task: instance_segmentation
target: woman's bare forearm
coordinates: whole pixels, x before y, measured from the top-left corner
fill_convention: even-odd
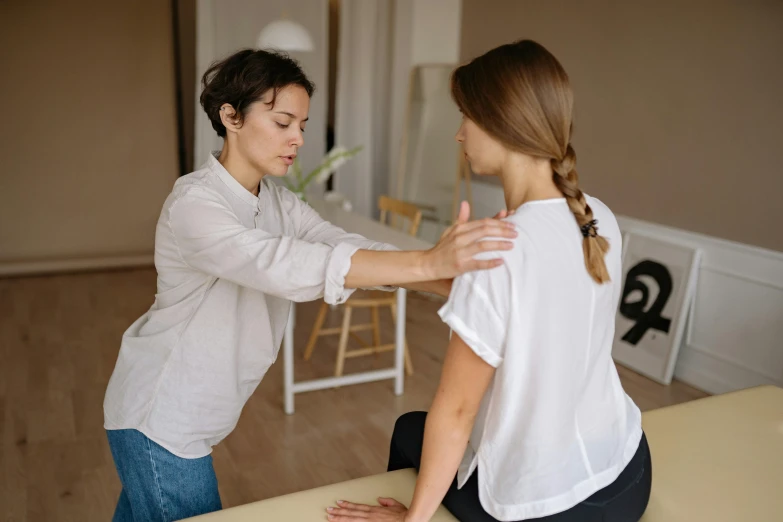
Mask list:
[[[416,484],[414,497],[406,520],[413,522],[430,520],[445,496],[454,478],[468,443],[473,417],[456,413],[444,405],[440,405],[435,401],[427,417],[419,475]]]
[[[428,293],[448,297],[452,283],[452,279],[423,280],[422,277],[428,277],[426,269],[422,266],[421,257],[422,252],[359,250],[353,255],[351,268],[346,276],[345,288],[366,288],[378,286],[397,286],[410,290]],[[391,256],[385,255],[378,256],[374,253],[385,254],[403,254]]]
[[[409,522],[428,521],[446,494],[455,476],[466,447],[481,401],[494,375],[494,369],[479,358],[465,342],[455,333],[451,338],[443,366],[441,380],[426,421],[419,473],[413,499],[405,520]]]
[[[499,266],[503,261],[500,255],[494,259],[476,259],[476,255],[482,252],[509,250],[514,246],[509,239],[517,236],[513,223],[487,219],[468,223],[459,223],[449,228],[431,249],[420,251],[391,251],[359,250],[354,253],[351,259],[351,265],[345,279],[344,288],[364,288],[382,286],[398,286],[444,279],[448,280],[469,271],[488,269]]]
[[[351,266],[345,278],[345,288],[368,288],[380,286],[403,286],[428,281],[434,278],[426,271],[424,260],[425,251],[392,251],[358,250],[352,255]]]

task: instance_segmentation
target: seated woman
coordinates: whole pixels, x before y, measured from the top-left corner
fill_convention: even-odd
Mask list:
[[[380,507],[341,502],[327,509],[331,521],[428,521],[441,503],[462,521],[516,520],[638,522],[647,507],[651,485],[651,458],[641,424],[640,410],[624,392],[611,357],[615,311],[621,284],[621,232],[608,206],[579,190],[571,141],[573,97],[567,74],[553,55],[534,41],[521,41],[494,49],[454,71],[451,92],[464,117],[456,137],[475,173],[500,177],[508,209],[514,213],[504,220],[514,223],[519,234],[514,249],[498,253],[506,263],[489,271],[467,273],[455,279],[449,299],[438,314],[453,330],[440,381],[429,415],[422,412],[403,414],[394,427],[388,469],[417,468],[419,475],[410,509],[392,499],[380,498]]]

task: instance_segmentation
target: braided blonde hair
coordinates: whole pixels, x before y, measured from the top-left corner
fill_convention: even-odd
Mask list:
[[[582,245],[587,269],[593,279],[599,283],[608,282],[610,278],[605,264],[604,257],[609,248],[608,241],[597,233],[596,222],[593,217],[593,213],[582,192],[578,186],[578,175],[575,168],[576,160],[575,152],[572,146],[568,143],[566,153],[560,161],[551,160],[554,182],[565,197],[568,205],[575,218],[584,236]]]
[[[509,149],[536,157],[549,159],[553,172],[553,182],[563,194],[583,236],[583,251],[586,268],[593,280],[600,284],[610,280],[604,257],[609,248],[608,240],[599,235],[592,211],[578,185],[575,151],[570,143],[572,128],[573,94],[567,74],[555,57],[541,45],[531,40],[523,40],[495,48],[455,70],[451,80],[452,95],[457,105],[464,114]]]

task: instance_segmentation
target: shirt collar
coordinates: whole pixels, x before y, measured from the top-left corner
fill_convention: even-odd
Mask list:
[[[224,167],[218,160],[221,151],[212,151],[207,160],[207,164],[208,168],[218,175],[218,176],[228,187],[236,195],[244,202],[254,207],[259,207],[259,198],[255,196],[239,183]],[[264,183],[261,183],[259,189],[259,195]]]

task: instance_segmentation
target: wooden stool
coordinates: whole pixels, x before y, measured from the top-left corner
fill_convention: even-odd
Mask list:
[[[346,358],[368,355],[394,350],[395,344],[380,344],[380,331],[379,308],[389,306],[394,322],[397,317],[396,292],[369,291],[355,293],[341,306],[345,307],[342,326],[333,328],[322,328],[330,306],[323,301],[317,316],[305,350],[304,359],[310,360],[318,338],[325,335],[340,335],[335,370],[335,377],[343,374],[344,362]],[[418,206],[382,195],[378,202],[380,210],[380,221],[385,224],[387,216],[391,216],[390,225],[397,228],[397,217],[405,218],[409,221],[408,234],[416,236],[421,220],[421,212]],[[352,313],[355,308],[369,308],[371,312],[371,323],[351,324]],[[405,367],[407,375],[413,374],[413,367],[409,352],[407,340],[405,343]],[[355,333],[368,330],[372,330],[372,344],[367,343]],[[348,351],[347,346],[349,336],[355,339],[363,348]],[[404,225],[404,218],[399,222]]]

